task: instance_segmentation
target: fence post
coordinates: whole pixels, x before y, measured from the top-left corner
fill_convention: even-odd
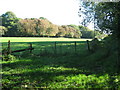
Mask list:
[[[56,53],[56,41],[55,44],[55,49],[54,53]]]
[[[30,53],[32,53],[32,43],[30,43]]]
[[[75,43],[75,54],[76,52],[76,41]]]
[[[8,54],[11,54],[10,42],[10,39],[8,42]]]
[[[87,40],[88,51],[90,51],[90,49],[89,40]]]

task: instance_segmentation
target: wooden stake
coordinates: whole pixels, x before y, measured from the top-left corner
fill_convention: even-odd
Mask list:
[[[88,51],[90,51],[89,40],[87,40]]]
[[[30,43],[30,53],[32,53],[32,43]]]
[[[53,53],[56,53],[56,41],[55,44],[55,52]]]
[[[10,45],[10,39],[8,42],[8,54],[11,54],[11,51],[10,48],[11,50]]]
[[[76,52],[76,41],[75,43],[75,54]]]

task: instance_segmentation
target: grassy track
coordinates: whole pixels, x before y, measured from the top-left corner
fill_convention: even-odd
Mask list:
[[[12,50],[15,50],[24,48],[28,47],[29,43],[32,43],[34,48],[35,48],[32,53],[29,53],[28,51],[12,54],[16,56],[15,60],[14,57],[12,61],[2,61],[2,70],[3,80],[2,78],[3,89],[11,89],[9,90],[16,89],[31,89],[33,90],[39,88],[86,88],[84,89],[91,88],[102,88],[100,89],[107,88],[116,88],[116,89],[120,88],[120,84],[119,79],[120,81],[120,77],[119,75],[115,75],[116,68],[115,67],[115,60],[116,54],[114,54],[108,57],[105,57],[106,52],[104,49],[104,53],[102,49],[97,51],[96,53],[92,53],[88,52],[86,47],[86,42],[82,41],[79,40],[81,39],[77,39],[53,38],[55,39],[49,38],[37,38],[39,39],[33,38],[19,38],[19,42],[18,43],[18,38],[2,38],[3,42],[2,44],[4,49],[8,46],[6,41],[10,39],[12,42],[11,41],[11,46]],[[76,40],[78,40],[76,54],[74,48],[74,43],[70,43],[71,42]],[[55,54],[54,49],[54,41],[57,41],[57,51]],[[64,41],[64,40],[68,41],[69,40],[69,44],[68,42],[61,43],[60,39],[61,40]],[[24,40],[29,40],[27,41]],[[41,41],[43,40],[44,42]]]

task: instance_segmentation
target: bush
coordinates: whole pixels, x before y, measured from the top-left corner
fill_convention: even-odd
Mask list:
[[[13,55],[9,54],[10,55],[3,55],[2,58],[3,61],[12,61],[16,59],[17,58]]]

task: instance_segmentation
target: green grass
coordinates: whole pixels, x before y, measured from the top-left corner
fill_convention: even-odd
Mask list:
[[[87,51],[86,41],[78,41],[77,44],[77,50],[75,53],[74,46],[74,41],[70,41],[72,40],[66,42],[60,41],[56,39],[57,43],[57,50],[55,54],[54,49],[54,41],[55,40],[42,42],[40,41],[33,42],[34,41],[27,42],[14,42],[16,41],[11,42],[11,49],[14,50],[25,48],[27,48],[31,42],[32,42],[34,48],[35,48],[32,53],[29,53],[28,51],[12,54],[16,56],[16,58],[11,61],[2,61],[2,78],[3,89],[23,89],[27,88],[33,90],[39,88],[90,88],[102,88],[100,89],[107,88],[112,88],[116,89],[120,88],[120,75],[115,74],[116,70],[115,66],[116,64],[116,60],[117,54],[115,53],[108,57],[104,56],[106,55],[106,51],[101,49],[99,50],[95,53],[91,53]],[[3,42],[2,45],[3,45],[3,49],[7,47],[7,42]],[[33,40],[33,38],[30,39]]]
[[[2,43],[3,42],[8,42],[8,40],[11,40],[11,42],[42,42],[51,41],[49,42],[54,41],[81,41],[92,40],[90,39],[81,39],[67,38],[49,38],[45,37],[47,38],[43,37],[44,38],[40,37],[42,38],[36,37],[0,37]]]

